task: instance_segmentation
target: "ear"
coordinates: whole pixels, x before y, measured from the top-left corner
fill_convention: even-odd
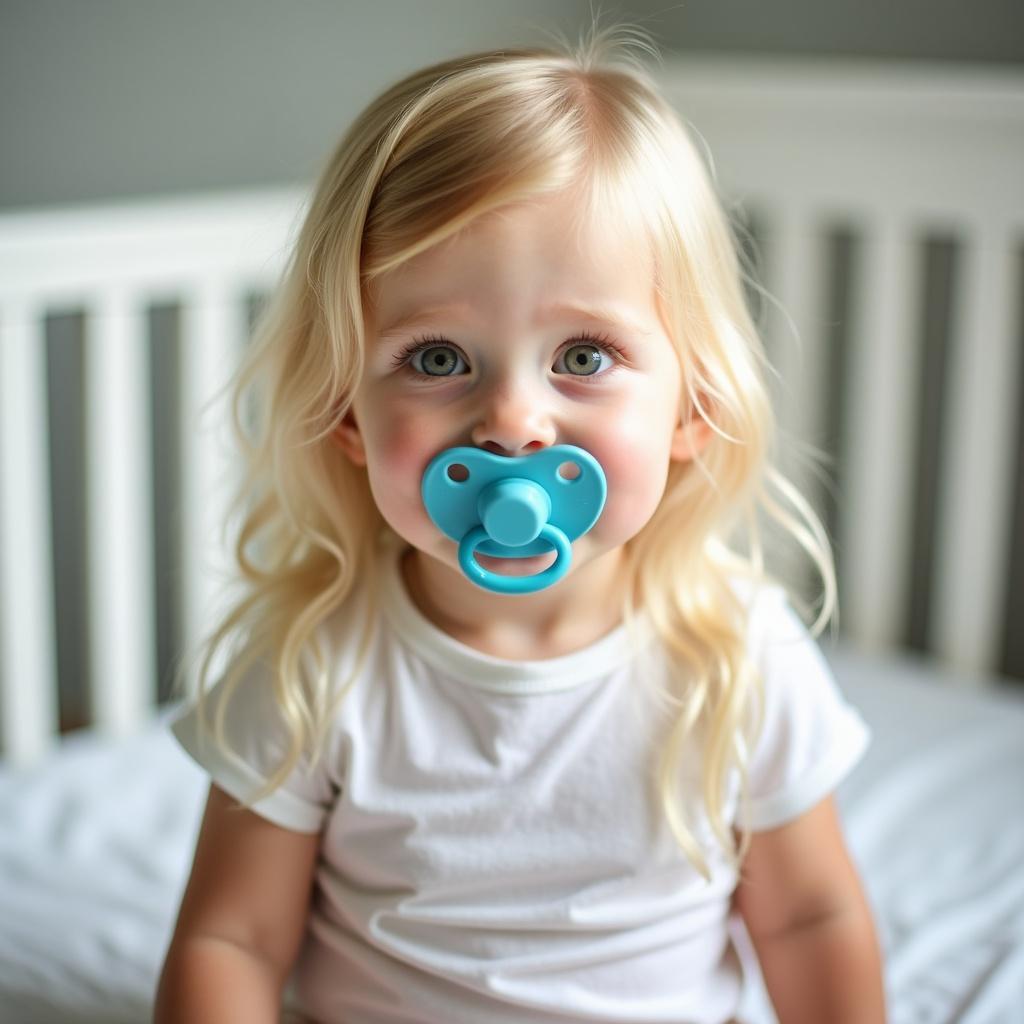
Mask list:
[[[331,435],[331,440],[346,456],[355,466],[366,467],[366,454],[360,429],[358,425],[353,411],[350,409]]]
[[[691,406],[683,416],[687,416],[675,427],[671,441],[670,454],[672,461],[681,462],[691,461],[703,451],[714,435],[710,424]]]

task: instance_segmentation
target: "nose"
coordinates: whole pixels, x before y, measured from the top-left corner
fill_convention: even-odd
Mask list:
[[[506,385],[495,389],[485,400],[481,414],[471,433],[473,444],[495,454],[512,457],[529,454],[553,445],[556,440],[555,427],[541,399],[527,387],[516,388]]]

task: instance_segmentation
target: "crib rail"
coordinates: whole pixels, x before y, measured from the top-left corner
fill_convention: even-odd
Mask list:
[[[297,192],[272,192],[179,199],[70,210],[5,214],[0,219],[0,694],[3,756],[23,763],[37,758],[58,733],[52,510],[62,499],[64,482],[50,477],[48,449],[62,440],[48,437],[44,316],[63,310],[82,311],[85,318],[84,369],[87,601],[77,612],[87,620],[89,663],[79,674],[88,682],[91,723],[114,733],[128,733],[150,714],[156,702],[155,613],[159,581],[154,578],[153,474],[145,311],[156,303],[172,301],[181,307],[181,423],[182,609],[185,642],[195,642],[215,600],[217,569],[223,565],[216,539],[232,479],[224,407],[217,407],[203,420],[199,413],[224,383],[245,338],[244,296],[269,289],[282,264],[300,200]]]
[[[870,648],[917,646],[967,670],[1024,672],[1020,635],[1024,589],[1021,292],[1024,208],[1024,75],[976,76],[929,68],[898,75],[888,69],[709,61],[687,57],[660,73],[671,98],[710,145],[722,190],[748,222],[759,247],[758,275],[792,319],[798,345],[781,310],[765,307],[764,325],[773,361],[780,371],[779,404],[788,431],[835,456],[835,497],[801,464],[788,467],[826,516],[839,557],[843,633],[852,644]],[[153,711],[157,688],[153,635],[158,597],[168,585],[154,570],[154,481],[168,468],[154,463],[146,311],[164,302],[179,308],[181,594],[182,644],[191,645],[209,620],[224,556],[217,537],[233,472],[223,402],[199,413],[223,382],[246,336],[246,298],[270,288],[283,263],[303,198],[292,190],[0,214],[0,755],[24,764],[38,758],[59,733],[58,678],[77,671],[88,681],[90,722],[117,734],[131,731]],[[83,313],[86,589],[77,610],[88,637],[86,666],[57,665],[53,529],[53,513],[67,498],[69,483],[50,471],[63,437],[52,437],[46,318],[63,310]]]
[[[798,65],[753,61],[726,68],[717,60],[687,59],[666,74],[672,98],[709,144],[724,192],[755,220],[764,282],[794,323],[771,307],[765,330],[782,384],[778,402],[786,429],[835,458],[837,494],[832,500],[807,468],[789,467],[829,521],[839,560],[843,633],[863,648],[907,646],[929,651],[961,669],[1024,674],[1024,508],[1014,503],[1021,490],[1024,323],[1020,299],[1024,273],[1024,73],[971,68],[805,61]],[[840,305],[832,293],[838,237],[853,243]]]

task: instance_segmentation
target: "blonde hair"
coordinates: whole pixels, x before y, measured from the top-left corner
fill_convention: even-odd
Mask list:
[[[243,519],[235,553],[245,592],[206,642],[198,679],[201,701],[216,652],[231,648],[225,694],[230,695],[256,660],[271,658],[274,693],[290,742],[279,769],[260,794],[278,787],[306,753],[316,756],[338,699],[314,638],[318,625],[353,596],[356,580],[374,578],[375,538],[384,523],[372,500],[365,469],[351,465],[329,439],[347,412],[363,370],[364,304],[375,279],[487,213],[516,202],[569,189],[589,200],[589,211],[613,209],[647,234],[656,256],[658,297],[682,367],[685,402],[710,424],[714,436],[696,463],[672,465],[660,507],[626,549],[633,580],[622,612],[630,624],[642,608],[661,637],[673,668],[670,690],[662,696],[673,720],[656,772],[664,813],[681,847],[706,878],[709,866],[677,784],[684,749],[701,738],[703,812],[725,855],[737,866],[750,842],[746,833],[738,847],[726,819],[726,790],[735,770],[745,799],[748,753],[759,729],[761,684],[747,651],[747,608],[735,581],[768,582],[759,522],[764,513],[810,555],[824,583],[819,629],[835,608],[835,583],[827,537],[810,507],[771,463],[777,432],[766,388],[767,363],[742,290],[747,273],[711,177],[682,123],[629,48],[638,41],[629,29],[595,27],[589,37],[572,46],[477,53],[440,63],[410,75],[387,90],[357,117],[320,176],[287,269],[234,383],[233,413],[248,472],[235,507]],[[226,697],[220,703],[213,733],[223,744]],[[242,426],[251,400],[256,423]]]

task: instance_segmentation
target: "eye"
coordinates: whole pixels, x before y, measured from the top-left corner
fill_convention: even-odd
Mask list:
[[[452,347],[432,345],[413,354],[411,361],[416,370],[430,376],[448,376],[454,374],[461,360],[459,355]]]
[[[599,349],[592,345],[574,345],[565,352],[562,358],[567,369],[563,372],[573,375],[586,376],[594,375],[600,369],[604,355]]]
[[[606,338],[598,338],[586,335],[563,351],[556,360],[554,372],[580,377],[603,375],[611,371],[621,358],[621,351]]]
[[[426,377],[445,377],[464,373],[467,368],[462,356],[453,346],[441,339],[425,338],[413,342],[396,356],[394,362],[397,367],[408,364],[416,374]]]

